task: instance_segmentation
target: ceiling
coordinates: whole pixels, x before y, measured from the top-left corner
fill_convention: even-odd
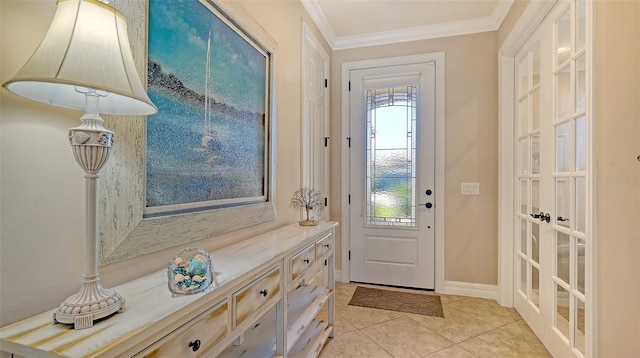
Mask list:
[[[301,0],[307,10],[327,41],[334,50],[451,36],[497,30],[510,8],[514,0]]]

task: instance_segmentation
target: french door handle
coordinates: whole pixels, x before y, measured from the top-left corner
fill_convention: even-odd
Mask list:
[[[561,221],[561,222],[565,221],[569,221],[569,219],[567,218],[563,218],[562,216],[558,216],[557,219],[557,221]]]
[[[550,214],[548,213],[541,212],[538,214],[530,214],[531,217],[536,218],[543,222],[546,221],[548,224],[550,221]]]

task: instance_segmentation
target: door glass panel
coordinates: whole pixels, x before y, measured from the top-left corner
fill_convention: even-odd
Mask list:
[[[527,247],[528,247],[527,242],[527,224],[528,220],[523,219],[519,219],[521,231],[520,229],[520,251],[526,256],[528,252]]]
[[[571,52],[571,48],[570,37],[571,33],[570,12],[571,11],[567,10],[560,19],[557,23],[556,30],[556,46],[557,64],[558,68],[562,64],[569,59]]]
[[[540,126],[540,107],[539,109],[540,103],[539,97],[540,95],[540,91],[541,90],[537,89],[532,93],[531,97],[532,105],[531,112],[532,130],[537,130]]]
[[[532,81],[532,87],[534,87],[539,84],[540,80],[540,53],[539,46],[536,46],[532,51],[532,75],[531,73]]]
[[[519,289],[526,298],[527,294],[527,270],[528,264],[526,259],[521,259],[520,262],[520,282],[519,280],[520,285]]]
[[[528,180],[524,179],[525,180],[520,180],[520,212],[525,215],[529,215],[528,202]]]
[[[531,295],[530,299],[533,304],[537,307],[538,307],[540,302],[539,299],[539,271],[536,267],[532,266],[531,267]]]
[[[585,304],[580,299],[576,297],[575,300],[576,313],[575,314],[576,319],[575,336],[575,347],[581,352],[584,357],[585,353]]]
[[[529,174],[528,165],[529,150],[528,145],[528,138],[525,137],[519,141],[520,159],[520,175],[525,175]]]
[[[577,260],[576,264],[577,268],[576,270],[577,274],[577,287],[578,291],[584,294],[585,292],[585,241],[576,237],[576,252]]]
[[[413,163],[416,147],[416,138],[414,131],[416,118],[414,109],[417,105],[417,87],[413,86],[371,90],[366,90],[367,116],[367,131],[368,137],[366,150],[367,170],[366,221],[367,225],[384,226],[404,226],[415,227],[416,221],[415,213],[416,197],[415,183],[416,171]]]
[[[564,227],[569,227],[570,223],[570,198],[569,183],[569,179],[565,178],[558,178],[556,182],[556,214],[557,224]]]
[[[570,312],[569,307],[570,297],[568,291],[567,291],[559,285],[556,284],[556,327],[562,334],[565,338],[569,339],[569,321],[570,317],[569,312]]]
[[[585,233],[586,219],[586,181],[584,177],[579,177],[575,179],[575,210],[576,210],[574,231],[575,230]]]
[[[519,105],[520,125],[520,135],[526,135],[529,131],[529,114],[528,97],[524,97],[526,98],[523,98]]]
[[[560,125],[556,126],[556,171],[561,173],[562,172],[568,172],[570,168],[569,164],[570,162],[570,122],[567,122]]]
[[[556,275],[561,279],[568,284],[569,283],[570,263],[570,239],[569,235],[560,232],[556,232],[556,240],[557,244],[556,246],[557,260],[556,264],[557,270]]]
[[[586,120],[585,115],[576,119],[575,126],[575,141],[576,145],[575,152],[576,163],[575,170],[578,171],[582,171],[586,170]]]
[[[531,183],[531,211],[534,213],[539,213],[540,211],[540,185],[539,180],[532,180]]]
[[[528,55],[524,57],[520,63],[521,83],[521,87],[520,96],[521,96],[527,93],[529,88],[529,66]]]
[[[576,28],[576,40],[577,42],[576,47],[578,51],[585,47],[586,29],[586,21],[585,0],[576,0],[576,15],[577,19]]]
[[[531,153],[531,166],[532,174],[540,174],[540,139],[539,135],[535,135],[531,137],[532,144]]]
[[[570,68],[571,67],[567,66],[559,72],[556,77],[556,119],[561,119],[566,117],[570,114],[571,110],[570,85]]]
[[[539,224],[537,223],[532,223],[531,225],[532,229],[531,246],[532,247],[531,252],[532,250],[531,256],[532,260],[536,262],[537,264],[539,261]]]
[[[586,106],[586,62],[584,54],[583,56],[576,60],[576,75],[575,92],[576,90],[575,112],[580,112],[585,110]]]

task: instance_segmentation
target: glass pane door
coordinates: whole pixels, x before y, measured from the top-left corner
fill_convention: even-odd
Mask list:
[[[520,264],[516,266],[519,271],[518,292],[522,297],[535,311],[539,313],[540,297],[540,215],[541,211],[540,198],[540,170],[541,166],[540,141],[540,59],[539,44],[535,44],[530,50],[523,52],[517,66],[518,90],[517,136],[518,178],[518,189],[520,201],[518,216],[518,223],[520,227],[520,243],[517,254]]]
[[[577,350],[581,355],[585,356],[585,303],[587,299],[585,287],[585,251],[589,249],[589,237],[586,229],[587,181],[587,128],[589,127],[586,102],[587,86],[586,59],[585,0],[572,1],[572,2],[554,23],[555,60],[553,70],[553,79],[555,96],[555,110],[553,119],[555,156],[555,171],[553,175],[555,186],[555,205],[552,226],[554,234],[555,271],[552,277],[555,289],[553,328],[555,333],[571,348]]]

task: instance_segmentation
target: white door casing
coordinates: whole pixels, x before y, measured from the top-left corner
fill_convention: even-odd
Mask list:
[[[349,181],[354,166],[349,161],[349,145],[352,140],[352,135],[349,120],[349,76],[354,71],[374,68],[405,65],[409,64],[432,63],[435,68],[435,109],[434,113],[435,125],[435,175],[431,198],[434,205],[432,209],[427,209],[421,206],[416,208],[418,213],[423,210],[425,214],[431,211],[431,225],[426,224],[427,219],[423,219],[421,225],[431,226],[432,233],[435,239],[435,249],[431,246],[432,258],[435,254],[435,263],[431,261],[431,272],[435,271],[435,275],[431,274],[431,288],[444,289],[444,228],[443,224],[444,202],[444,96],[444,53],[435,53],[376,60],[370,60],[344,63],[342,67],[343,82],[345,86],[343,94],[343,123],[342,130],[344,142],[342,161],[343,175],[342,186],[343,200],[342,204],[343,210],[342,223],[342,245],[343,251],[342,280],[346,282],[353,280],[352,271],[349,260],[349,250],[352,245],[349,197],[353,198],[350,192]],[[425,193],[425,188],[416,186],[418,204],[424,204],[428,199]],[[409,284],[395,283],[401,285],[420,287],[420,284]],[[379,235],[376,239],[390,235]],[[405,69],[404,74],[408,74]],[[425,257],[430,255],[425,253]]]
[[[319,220],[327,220],[329,216],[329,150],[328,85],[329,57],[306,24],[302,22],[302,62],[301,66],[302,72],[302,111],[301,136],[302,140],[301,169],[301,186],[308,187],[321,191],[324,195],[326,204],[322,211],[313,211],[314,219]]]

